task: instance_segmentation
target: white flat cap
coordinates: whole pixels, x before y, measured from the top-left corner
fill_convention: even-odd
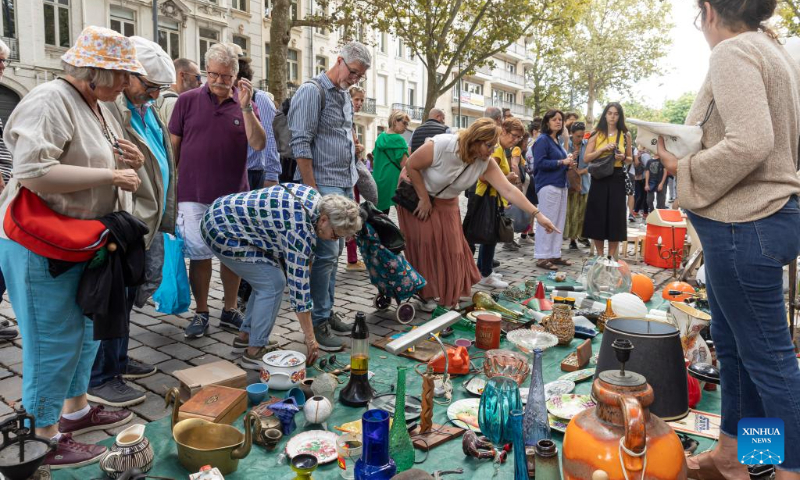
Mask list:
[[[144,77],[152,83],[163,85],[170,85],[176,83],[176,72],[171,58],[157,43],[142,37],[134,36],[129,38],[134,44],[136,51],[137,60],[143,65],[147,73]]]

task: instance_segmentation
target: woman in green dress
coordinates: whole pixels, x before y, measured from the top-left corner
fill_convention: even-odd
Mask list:
[[[378,190],[378,209],[388,214],[390,207],[394,205],[392,198],[395,194],[401,171],[409,154],[409,147],[403,135],[409,123],[409,115],[402,111],[396,110],[389,115],[389,129],[378,136],[373,153],[374,160],[373,167],[373,174]]]

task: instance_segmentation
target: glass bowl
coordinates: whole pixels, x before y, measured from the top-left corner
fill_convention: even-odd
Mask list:
[[[494,349],[486,351],[483,368],[485,375],[489,378],[500,376],[509,377],[521,385],[527,377],[530,369],[527,358],[520,353],[505,349]]]
[[[553,334],[542,331],[537,331],[521,328],[507,333],[506,337],[508,341],[512,343],[522,352],[529,355],[537,348],[543,351],[557,344],[559,339]]]

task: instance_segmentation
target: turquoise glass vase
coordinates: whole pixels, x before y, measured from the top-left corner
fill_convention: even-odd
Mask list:
[[[515,410],[511,412],[511,417],[513,442],[514,464],[514,480],[529,480],[527,458],[523,432],[523,410]]]
[[[480,399],[478,417],[479,425],[482,433],[494,444],[497,449],[502,449],[503,445],[512,441],[511,411],[523,409],[517,382],[510,378],[502,376],[496,376],[488,380]]]

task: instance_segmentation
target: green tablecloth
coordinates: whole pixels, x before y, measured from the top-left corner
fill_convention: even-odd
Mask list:
[[[451,478],[490,478],[493,472],[491,461],[480,461],[463,455],[460,438],[446,443],[430,451],[427,460],[423,451],[417,451],[417,461],[426,460],[416,467],[431,472],[442,469],[464,468],[464,475]],[[176,446],[171,435],[169,417],[148,424],[145,433],[153,446],[157,459],[149,474],[178,479],[187,478],[188,474],[178,462]],[[290,479],[295,477],[288,464],[276,465],[278,454],[284,449],[287,439],[283,439],[274,452],[267,452],[262,446],[254,445],[248,457],[240,461],[238,470],[234,474],[226,475],[226,479]],[[371,384],[379,393],[388,393],[397,376],[395,368],[399,365],[413,366],[413,361],[393,355],[373,347],[370,351],[370,368],[375,374]],[[574,339],[569,347],[553,347],[543,353],[543,374],[545,382],[550,382],[565,374],[560,368],[560,363],[582,340]],[[328,422],[329,428],[360,418],[366,408],[352,408],[344,406],[337,401],[332,415]],[[79,469],[54,471],[54,479],[74,479],[85,480],[103,476],[98,466],[94,464]],[[704,392],[698,410],[716,413],[720,411],[720,394],[718,390],[714,392]],[[319,467],[314,474],[314,479],[331,479],[340,478],[336,461]],[[407,375],[407,394],[421,396],[422,379],[410,370]],[[468,377],[454,378],[454,401],[465,398],[475,398],[463,389],[462,384]],[[434,409],[433,422],[443,424],[449,423],[445,406],[436,405]],[[500,478],[507,479],[513,478],[513,457],[500,467]],[[591,390],[591,378],[577,384],[576,393],[589,394]],[[446,340],[450,343],[457,338],[471,338],[468,333],[456,329],[456,334]],[[700,443],[699,452],[711,446],[712,441],[701,437],[695,437]],[[296,417],[299,432],[303,431],[305,421],[301,412]],[[602,335],[598,335],[592,342],[594,352],[599,351]],[[553,431],[553,438],[558,445],[560,451],[563,434]],[[663,303],[660,298],[647,305],[651,308],[658,308]],[[513,345],[503,339],[501,348],[514,349]],[[108,446],[114,442],[112,438],[102,443]],[[235,424],[241,431],[242,425],[241,418]],[[473,355],[480,351],[472,347],[469,352]],[[269,392],[279,397],[285,392]],[[314,373],[314,369],[309,369],[310,375]]]

